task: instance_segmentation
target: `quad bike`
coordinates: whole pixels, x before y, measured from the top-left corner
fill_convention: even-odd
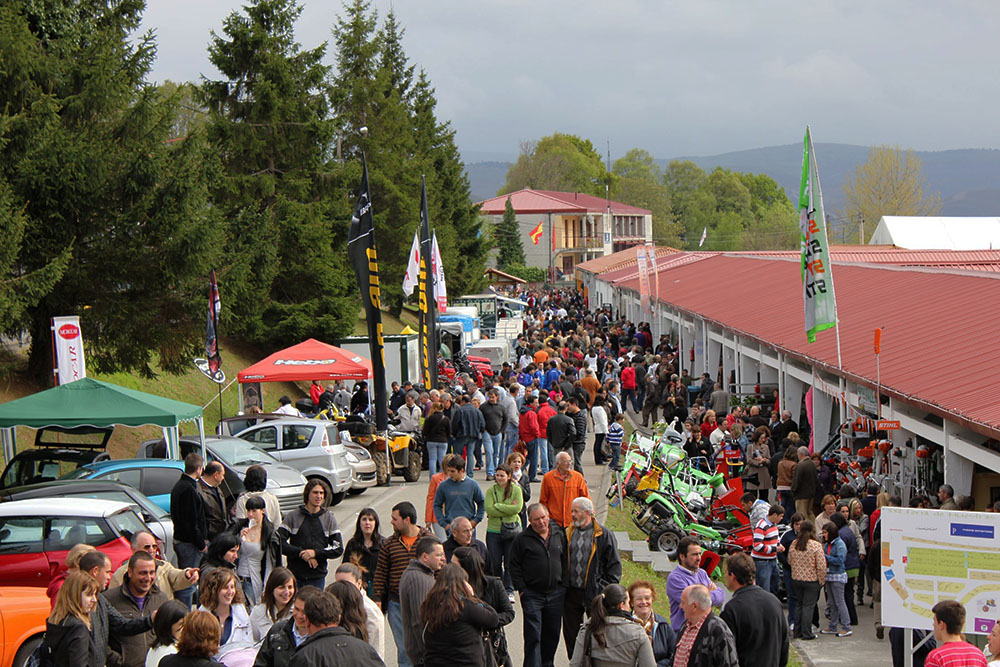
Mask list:
[[[375,464],[377,485],[384,486],[389,480],[391,461],[391,474],[401,474],[406,482],[416,482],[419,478],[423,458],[421,444],[416,435],[396,430],[391,425],[385,436],[375,434],[375,425],[360,415],[350,415],[343,421],[338,423],[338,428],[342,434],[346,430],[351,441],[367,449]],[[388,440],[388,457],[386,450],[386,440]]]

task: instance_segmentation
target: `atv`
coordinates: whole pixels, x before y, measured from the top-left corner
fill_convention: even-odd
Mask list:
[[[338,423],[338,429],[342,432],[347,431],[351,441],[367,450],[376,466],[376,478],[378,487],[388,484],[391,460],[391,474],[401,474],[406,483],[418,481],[422,467],[422,444],[415,434],[398,431],[390,426],[385,436],[376,435],[374,423],[359,415],[349,415],[344,421]],[[388,439],[388,456],[386,442]]]

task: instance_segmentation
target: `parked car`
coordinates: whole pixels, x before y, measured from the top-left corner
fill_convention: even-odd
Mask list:
[[[231,488],[236,493],[231,497],[224,492],[227,502],[227,507],[231,507],[236,498],[244,490],[242,484],[247,469],[253,465],[263,465],[267,471],[267,489],[277,497],[282,513],[289,512],[301,505],[306,479],[298,470],[281,462],[276,458],[253,444],[239,438],[223,436],[205,436],[205,442],[208,461],[218,461],[226,469],[225,480],[234,479]],[[141,444],[137,453],[137,458],[162,459],[166,457],[166,447],[163,439],[147,441]],[[192,451],[200,454],[201,448],[200,442],[196,436],[185,436],[180,438],[180,452],[182,458]]]
[[[91,498],[124,502],[134,507],[160,543],[161,556],[165,559],[174,563],[173,542],[173,523],[169,513],[132,486],[108,480],[58,480],[55,481],[0,490],[0,502],[5,502],[41,498]]]
[[[48,427],[36,430],[34,448],[18,452],[7,465],[0,479],[0,488],[8,488],[55,480],[83,465],[94,461],[110,458],[106,450],[107,443],[114,429],[84,426],[74,428]]]
[[[0,667],[27,667],[29,657],[41,642],[46,628],[46,620],[50,612],[50,601],[46,594],[46,589],[38,587],[0,586]]]
[[[377,481],[376,466],[369,452],[364,447],[351,443],[342,441],[347,451],[347,457],[352,469],[351,487],[347,492],[353,495],[361,494],[368,488],[375,486]]]
[[[112,481],[121,483],[137,489],[167,513],[170,508],[170,492],[184,470],[184,461],[151,459],[121,459],[96,462],[85,465],[63,477],[63,480],[83,479]],[[223,482],[222,491],[224,497],[228,497],[232,491],[228,479]]]
[[[331,500],[331,504],[338,504],[352,485],[352,468],[347,455],[347,449],[341,441],[336,423],[304,418],[273,419],[251,426],[237,433],[238,438],[248,441],[272,455],[284,463],[297,469],[308,479],[320,479],[326,486],[327,495]]]
[[[152,532],[129,503],[106,500],[79,498],[70,503],[44,499],[22,500],[0,503],[0,586],[18,586],[47,587],[53,577],[66,570],[65,559],[70,549],[78,543],[87,543],[108,555],[116,569],[131,556],[130,540],[137,531]]]

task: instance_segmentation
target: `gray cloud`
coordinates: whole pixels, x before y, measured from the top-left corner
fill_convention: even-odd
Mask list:
[[[440,117],[451,120],[464,154],[471,160],[488,154],[515,155],[522,140],[536,139],[557,130],[586,136],[602,149],[609,139],[615,156],[638,145],[658,156],[701,155],[799,141],[806,123],[812,124],[815,141],[861,144],[892,143],[924,150],[971,147],[1000,147],[994,118],[998,100],[996,31],[1000,4],[971,2],[824,2],[783,0],[757,3],[712,1],[666,2],[657,1],[397,0],[393,6],[406,31],[404,46],[410,59],[426,69],[437,91]],[[143,25],[158,32],[159,56],[153,71],[154,79],[197,80],[201,74],[216,75],[205,53],[210,33],[236,5],[231,0],[150,0]],[[296,36],[306,49],[332,39],[331,31],[340,3],[314,0],[307,3]],[[389,0],[374,1],[381,16],[389,9]]]

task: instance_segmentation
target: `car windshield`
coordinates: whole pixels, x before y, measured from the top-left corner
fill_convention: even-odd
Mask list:
[[[125,509],[109,517],[110,522],[117,528],[120,534],[130,541],[136,532],[151,532],[148,528],[132,509]]]
[[[276,459],[260,449],[245,441],[235,439],[221,441],[216,441],[211,444],[212,450],[217,454],[219,458],[223,459],[233,466],[248,466],[256,464],[268,465],[276,463]]]

